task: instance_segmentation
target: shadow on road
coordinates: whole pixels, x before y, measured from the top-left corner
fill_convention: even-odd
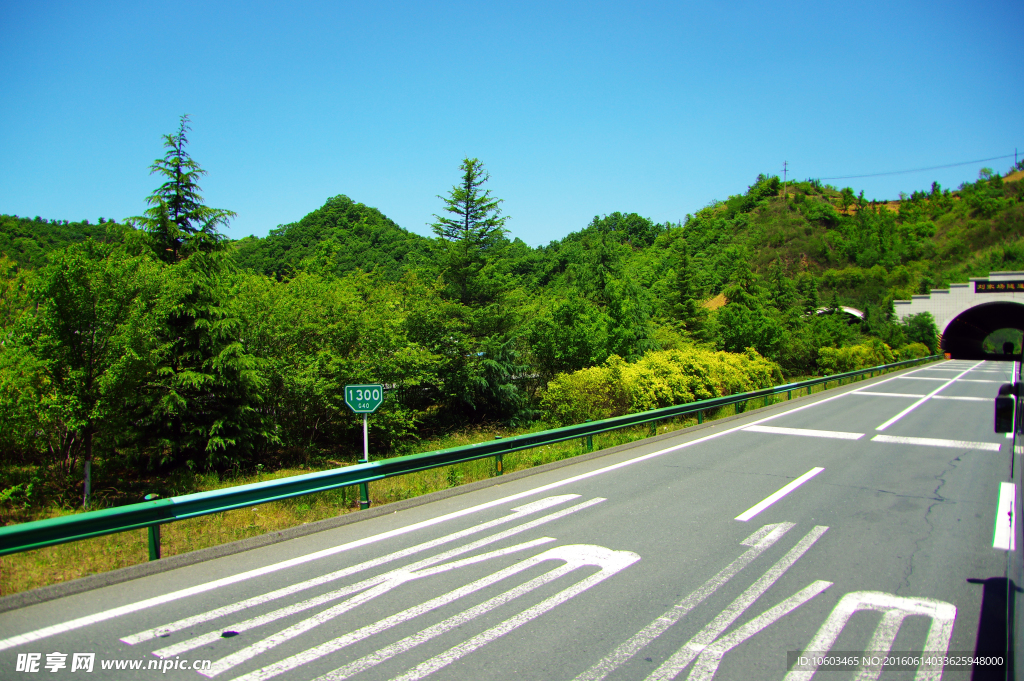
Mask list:
[[[983,579],[968,578],[970,584],[983,584],[982,599],[974,651],[974,656],[979,657],[996,656],[1008,660],[1007,644],[1008,638],[1007,624],[1008,620],[1008,589],[1014,585],[1003,577]],[[1007,665],[1000,666],[975,666],[972,671],[971,681],[1004,681],[1007,677]]]

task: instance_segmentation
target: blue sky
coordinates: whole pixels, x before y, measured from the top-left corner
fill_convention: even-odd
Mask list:
[[[780,173],[786,160],[795,179],[837,177],[941,165],[1024,152],[1020,47],[1024,31],[1024,4],[1017,2],[698,3],[404,2],[64,2],[0,0],[0,85],[0,213],[73,220],[135,216],[159,181],[147,171],[183,112],[192,115],[191,154],[209,173],[202,185],[207,204],[239,213],[226,234],[236,239],[297,220],[337,193],[378,208],[403,227],[426,235],[464,157],[478,157],[492,174],[488,187],[502,200],[511,235],[537,246],[584,227],[594,216],[622,210],[673,223],[716,199],[743,191],[759,173]],[[831,181],[883,200],[929,186],[933,179],[950,188],[975,178],[982,165],[1005,171],[1011,159],[920,173]]]

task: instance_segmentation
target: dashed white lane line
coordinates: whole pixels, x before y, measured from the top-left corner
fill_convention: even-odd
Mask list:
[[[952,448],[965,449],[973,449],[989,451],[999,451],[1001,446],[999,443],[965,441],[944,439],[898,436],[876,435],[871,441],[876,442]]]
[[[933,399],[964,401],[973,401],[988,402],[993,398],[969,396],[954,396],[934,395]]]
[[[881,431],[898,421],[904,416],[914,410],[933,396],[937,394],[953,383],[961,379],[961,377],[968,373],[974,368],[983,363],[979,362],[972,367],[965,370],[956,376],[950,379],[934,390],[927,395],[921,398],[876,428],[877,431]]]
[[[917,398],[924,397],[924,394],[891,393],[889,392],[876,392],[859,390],[852,392],[849,394],[879,396],[886,396],[908,398]]]
[[[754,506],[749,509],[735,518],[735,520],[742,521],[748,521],[773,504],[824,470],[822,467],[815,467]]]
[[[1010,551],[1015,550],[1015,515],[1014,511],[1015,505],[1016,489],[1013,483],[1001,482],[994,527],[993,548]]]
[[[774,434],[791,435],[813,437],[837,439],[856,440],[864,436],[864,433],[857,433],[837,431],[830,431],[768,426],[754,425],[743,429],[747,431]]]

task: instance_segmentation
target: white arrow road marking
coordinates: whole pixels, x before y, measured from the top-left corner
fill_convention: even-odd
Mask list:
[[[219,628],[225,630],[241,632],[368,588],[390,579],[392,574],[409,572],[433,565],[499,541],[602,502],[604,498],[595,498],[470,543],[419,561],[404,567],[274,611],[248,620]],[[152,632],[164,633],[174,631],[241,609],[238,603],[149,630],[123,640],[132,642],[143,634],[152,639]],[[164,659],[221,639],[220,631],[215,631],[154,651],[154,655]],[[333,579],[349,575],[370,563],[372,567],[380,564],[381,558],[327,575]],[[271,599],[262,596],[242,601],[247,608]],[[297,585],[305,588],[327,581],[323,576]],[[298,590],[293,586],[270,593],[277,599],[283,590],[290,594]]]
[[[824,470],[822,467],[815,467],[757,504],[735,518],[735,520],[742,521],[748,521],[773,504]]]
[[[1015,515],[1014,510],[1015,506],[1016,488],[1014,483],[1001,482],[994,527],[993,548],[1011,551],[1015,550]]]
[[[398,677],[393,681],[411,681],[425,677],[536,618],[629,566],[641,559],[637,554],[626,551],[613,551],[603,547],[581,545],[574,548],[581,549],[580,554],[576,561],[578,565],[598,565],[601,570],[547,599],[435,657],[424,662],[413,669]],[[334,676],[328,675],[322,679],[335,681]]]
[[[589,669],[575,678],[574,681],[601,681],[676,623],[728,581],[768,548],[773,545],[787,532],[793,527],[794,522],[766,525],[746,539],[740,544],[752,547],[689,595]]]
[[[737,598],[732,603],[649,676],[646,681],[669,681],[674,678],[712,643],[789,569],[828,530],[827,526],[816,526],[792,549],[760,578]]]
[[[940,659],[947,651],[956,615],[956,607],[949,603],[933,599],[900,597],[886,593],[865,591],[848,593],[839,602],[812,640],[804,650],[817,653],[829,651],[844,627],[854,613],[860,610],[882,611],[883,617],[865,650],[877,651],[883,655],[889,651],[903,621],[909,615],[929,616],[932,620],[924,645],[920,649],[935,653]],[[940,681],[943,665],[932,668],[919,667],[914,681]],[[817,669],[790,670],[783,681],[809,681]],[[873,681],[879,678],[882,669],[864,669],[858,677],[858,681]]]
[[[712,681],[724,654],[830,587],[832,582],[818,580],[739,628],[727,636],[717,639],[701,652],[688,678],[689,681]]]
[[[743,429],[746,431],[776,434],[826,438],[856,440],[864,436],[864,433],[857,433],[837,431],[829,431],[780,427],[754,425]]]
[[[554,548],[438,597],[263,668],[237,678],[235,681],[260,681],[273,677],[317,659],[425,613],[436,609],[548,560],[562,560],[565,564],[427,629],[404,641],[410,647],[420,642],[417,637],[427,640],[455,628],[491,610],[562,576],[587,565],[599,566],[602,570],[522,614],[529,613],[541,605],[568,593],[567,599],[639,560],[638,554],[626,551],[613,551],[603,547],[587,545],[568,545]],[[388,658],[387,652],[403,652],[390,646],[380,651]],[[204,675],[213,676],[204,671]]]
[[[442,565],[424,569],[416,572],[396,571],[388,574],[386,580],[373,580],[377,585],[356,596],[303,620],[221,659],[212,664],[209,672],[202,672],[208,676],[215,676],[304,633],[380,596],[410,581],[475,564],[555,541],[553,538],[541,538],[526,543]],[[182,644],[155,651],[154,655],[163,658],[170,657],[182,650],[189,650],[209,641],[219,640],[220,636],[216,631],[203,637],[198,637]],[[264,618],[255,618],[230,628],[237,633],[265,623]],[[271,612],[272,621],[284,616]]]
[[[896,415],[877,427],[876,430],[880,431],[884,430],[921,405],[950,385],[959,380],[973,369],[981,364],[980,361],[962,372],[955,377],[947,381],[930,393],[921,398]]]

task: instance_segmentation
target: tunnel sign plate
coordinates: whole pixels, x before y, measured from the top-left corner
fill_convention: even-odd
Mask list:
[[[975,293],[996,293],[1019,292],[1024,292],[1024,280],[1018,281],[986,281],[978,280],[974,282],[975,284]]]

